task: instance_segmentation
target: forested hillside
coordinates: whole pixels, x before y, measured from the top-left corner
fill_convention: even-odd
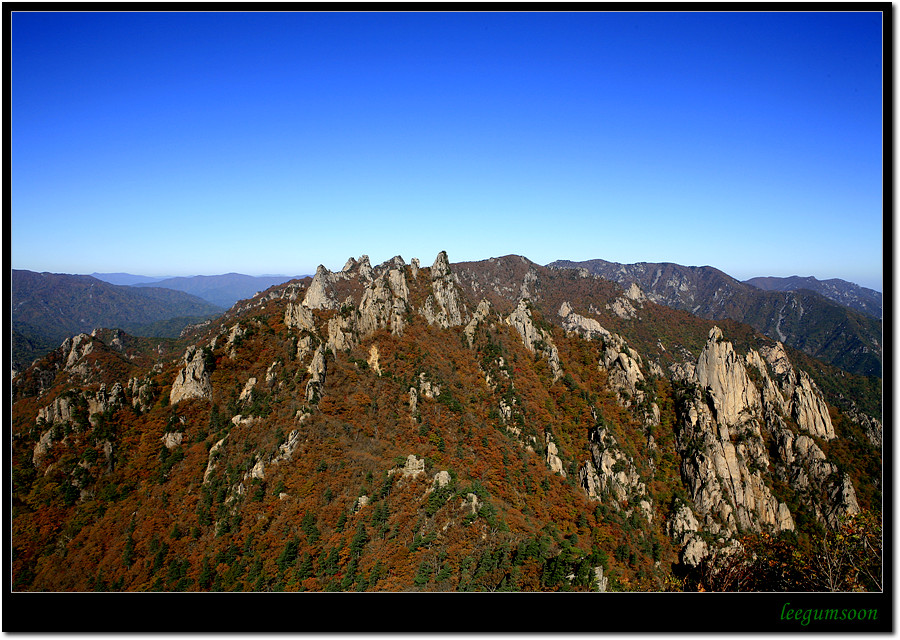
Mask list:
[[[10,305],[13,334],[12,367],[16,372],[21,370],[69,337],[98,328],[119,328],[134,334],[152,337],[177,337],[184,327],[222,313],[223,309],[197,297],[174,290],[154,287],[140,288],[113,285],[89,276],[32,272],[13,269],[12,273]]]
[[[638,263],[626,265],[597,259],[580,262],[560,260],[547,265],[555,268],[582,269],[617,283],[626,289],[634,283],[652,301],[718,321],[728,319],[747,324],[770,337],[809,355],[853,373],[881,377],[883,353],[883,327],[871,298],[859,295],[863,288],[836,287],[832,280],[809,289],[771,283],[771,279],[760,279],[754,282],[741,282],[713,267],[688,267],[671,263]]]
[[[365,256],[334,273],[320,266],[314,278],[271,287],[180,340],[162,344],[116,332],[77,335],[12,380],[13,587],[14,591],[711,591],[881,590],[882,437],[880,383],[805,357],[744,324],[712,321],[652,302],[637,287],[624,291],[611,282],[573,270],[550,270],[517,256],[451,265],[443,252],[429,268],[397,258],[372,268]],[[856,562],[830,574],[825,568],[832,554],[845,554]]]

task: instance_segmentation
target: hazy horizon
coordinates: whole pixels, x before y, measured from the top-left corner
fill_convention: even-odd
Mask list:
[[[268,277],[275,278],[292,278],[313,277],[315,270],[304,274],[253,273],[244,273],[231,270],[220,273],[193,273],[177,275],[164,275],[140,274],[120,271],[114,272],[102,272],[80,273],[58,272],[52,273],[75,275],[85,275],[94,277],[98,275],[113,276],[117,275],[146,278],[148,282],[175,278],[210,277],[233,274],[262,278]],[[804,275],[798,274],[793,274],[786,276],[760,275],[744,277],[739,277],[733,274],[726,274],[742,281],[748,281],[754,278],[805,278],[812,277],[820,281],[830,280],[834,278],[824,278],[811,274]],[[858,282],[854,282],[843,278],[835,278],[866,288],[883,293],[883,288],[878,288]],[[431,262],[420,259],[421,266],[430,266]],[[327,267],[332,271],[338,271],[344,266],[342,264],[333,268]],[[681,265],[690,267],[707,266],[718,268],[713,265]],[[36,272],[49,272],[46,270],[41,270],[27,269]],[[450,256],[450,263],[458,262],[454,260]],[[372,262],[373,266],[385,261],[378,262]],[[362,256],[347,256],[357,258]],[[20,267],[12,267],[16,270]],[[567,258],[560,258],[561,261]]]
[[[338,271],[348,258],[367,254],[375,265],[397,255],[429,265],[442,249],[454,263],[517,254],[539,263],[601,259],[619,263],[658,262],[715,267],[740,280],[766,276],[837,278],[879,291],[883,289],[883,15],[877,11],[705,12],[269,12],[13,11],[11,17],[11,262],[14,268],[60,273],[273,274],[313,274],[319,264]]]

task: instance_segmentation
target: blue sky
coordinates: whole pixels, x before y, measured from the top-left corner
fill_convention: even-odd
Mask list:
[[[11,40],[11,267],[65,273],[121,272],[150,275],[313,273],[318,263],[339,270],[348,257],[368,254],[374,264],[398,255],[430,264],[441,249],[454,262],[518,253],[542,265],[557,259],[712,265],[736,277],[808,275],[844,279],[881,289],[883,260],[882,14],[868,12],[290,13],[13,12]]]

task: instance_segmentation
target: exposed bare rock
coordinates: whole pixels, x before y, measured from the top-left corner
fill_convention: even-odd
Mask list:
[[[39,422],[43,421],[49,424],[62,424],[74,421],[73,411],[75,407],[75,398],[69,394],[63,394],[56,397],[50,405],[39,409],[37,418]]]
[[[303,335],[298,339],[297,344],[296,359],[299,361],[303,361],[306,357],[313,349],[318,342],[316,338],[308,335]]]
[[[616,439],[605,426],[597,426],[591,431],[589,446],[591,457],[582,467],[579,474],[581,483],[590,499],[609,504],[619,509],[630,503],[639,504],[643,501],[648,504],[640,509],[648,519],[652,516],[649,497],[646,488],[635,467],[634,461],[622,452]]]
[[[92,352],[93,348],[92,336],[85,333],[81,333],[73,337],[64,341],[62,347],[63,351],[67,352],[65,368],[70,371],[80,359]]]
[[[462,325],[468,319],[462,297],[451,272],[447,255],[445,251],[441,251],[436,258],[431,268],[432,292],[426,300],[421,312],[430,324],[446,328]]]
[[[409,387],[409,397],[410,417],[412,422],[415,423],[418,409],[418,393],[416,387]]]
[[[710,330],[709,339],[696,364],[695,374],[698,384],[711,395],[717,420],[727,425],[737,424],[749,415],[757,413],[761,407],[759,393],[747,374],[740,359],[735,352],[731,343],[724,340],[721,331],[717,326]]]
[[[379,350],[376,344],[372,344],[370,348],[368,357],[367,362],[370,368],[376,375],[381,376],[382,372],[381,372],[379,360],[380,356]]]
[[[350,272],[355,270],[362,281],[370,281],[373,277],[373,270],[371,266],[369,256],[364,254],[357,260],[351,257],[347,261],[342,270],[342,274],[349,274]]]
[[[563,375],[557,349],[549,333],[542,329],[535,326],[528,300],[522,298],[519,302],[516,309],[504,320],[507,324],[514,327],[519,333],[526,348],[533,353],[539,353],[547,358],[555,382]]]
[[[716,534],[721,527],[731,536],[738,531],[761,531],[765,526],[775,530],[794,529],[794,524],[786,505],[777,501],[762,478],[770,463],[760,429],[762,414],[762,401],[730,342],[724,341],[721,331],[715,326],[710,332],[708,341],[698,360],[693,377],[687,381],[692,390],[682,411],[684,419],[677,436],[682,458],[682,477],[690,492],[696,512],[704,518],[704,527]]]
[[[626,298],[632,301],[640,306],[646,301],[646,297],[640,287],[635,283],[633,281],[624,294]]]
[[[316,350],[308,369],[310,376],[306,389],[306,398],[308,403],[316,403],[320,397],[325,383],[326,369],[324,346],[320,345]]]
[[[314,333],[316,330],[313,316],[309,308],[302,304],[296,304],[290,301],[286,308],[284,320],[285,325],[289,327],[294,327]]]
[[[245,385],[239,396],[239,400],[242,402],[249,400],[252,392],[257,382],[257,378],[253,377],[250,377],[245,384]]]
[[[687,504],[680,502],[669,520],[667,524],[667,532],[672,538],[676,546],[680,548],[680,559],[682,563],[688,566],[696,567],[709,553],[706,543],[700,534],[701,530],[700,524]]]
[[[443,488],[449,485],[452,479],[450,474],[447,470],[443,470],[436,473],[433,478],[433,482],[432,487],[436,489],[439,488]]]
[[[332,296],[331,289],[331,285],[335,280],[335,275],[322,265],[319,265],[316,272],[303,300],[303,305],[310,309],[333,309],[338,307],[337,303]]]
[[[54,440],[53,437],[55,429],[51,428],[42,433],[38,442],[33,450],[32,459],[33,464],[37,467],[41,466],[42,461],[48,451],[52,448]]]
[[[601,337],[607,339],[611,339],[612,334],[602,326],[597,320],[583,316],[574,312],[569,302],[563,302],[557,314],[563,319],[563,327],[566,331],[576,333],[587,339],[592,339],[596,337]]]
[[[557,445],[553,440],[551,435],[548,431],[546,434],[546,450],[545,459],[551,471],[563,477],[566,477],[563,463],[559,455],[559,451]]]
[[[425,372],[421,372],[419,378],[419,387],[418,389],[420,394],[427,398],[433,398],[439,396],[441,391],[440,385],[429,380],[428,380]]]
[[[425,460],[417,458],[414,454],[410,454],[407,458],[403,467],[392,469],[388,471],[388,475],[392,475],[397,473],[401,474],[401,479],[415,478],[425,473]]]
[[[347,351],[358,345],[358,338],[355,332],[355,323],[352,313],[346,316],[342,314],[336,315],[330,318],[327,325],[327,336],[326,348],[331,349],[335,353],[342,351]]]
[[[207,483],[213,471],[215,470],[220,452],[224,445],[227,435],[215,443],[210,449],[208,456],[208,463],[203,475],[203,484]]]
[[[594,578],[594,584],[598,592],[607,592],[608,588],[608,578],[604,574],[602,566],[598,566],[593,568]]]
[[[778,503],[765,483],[761,474],[769,467],[764,444],[757,422],[750,421],[730,429],[727,424],[717,421],[699,390],[696,390],[678,439],[682,453],[682,477],[690,491],[696,511],[705,518],[704,526],[718,531],[718,525],[722,525],[728,533],[735,534],[737,530],[760,531],[764,525],[780,530],[795,528],[785,505]],[[732,431],[737,435],[738,445],[732,441]]]
[[[774,434],[776,445],[775,450],[774,469],[776,476],[788,483],[811,506],[818,520],[824,525],[835,527],[839,525],[841,517],[858,514],[860,509],[852,483],[848,475],[841,473],[836,465],[828,461],[825,454],[812,437],[805,435],[797,435],[788,429],[783,427],[776,430]]]
[[[474,336],[478,325],[489,318],[491,310],[491,305],[486,299],[482,299],[479,303],[471,319],[464,329],[464,333],[467,339],[469,346],[473,347]]]
[[[140,380],[136,377],[130,379],[127,386],[132,397],[132,406],[141,412],[145,412],[150,409],[155,398],[154,386],[151,380],[146,377]]]
[[[854,422],[862,426],[868,440],[876,447],[881,448],[883,440],[883,429],[882,422],[874,418],[863,413],[853,405],[845,414]]]
[[[394,260],[378,268],[380,272],[369,284],[364,291],[358,309],[358,327],[361,338],[366,338],[379,329],[390,326],[393,335],[402,335],[406,323],[405,319],[409,306],[409,291],[405,273],[405,265],[398,255]]]
[[[203,350],[193,346],[188,346],[183,359],[184,365],[173,383],[170,395],[170,403],[175,404],[182,400],[190,398],[209,398],[212,389]]]
[[[483,503],[481,501],[475,493],[467,493],[463,501],[461,508],[461,510],[471,515],[477,514],[481,508]]]
[[[290,459],[299,445],[300,439],[300,431],[294,428],[288,435],[286,441],[278,446],[278,455],[274,457],[273,462],[276,463]]]
[[[606,305],[607,309],[611,311],[616,315],[623,319],[628,320],[634,318],[637,312],[629,300],[623,296],[614,299],[613,302]]]
[[[778,405],[795,420],[800,428],[810,434],[829,440],[836,436],[827,405],[821,392],[806,372],[801,370],[798,376],[789,360],[782,345],[779,341],[774,347],[763,347],[761,354],[772,369],[774,374],[773,389],[777,389],[780,399],[771,394],[773,403]]]
[[[805,371],[801,371],[791,399],[792,416],[800,427],[809,433],[827,440],[835,438],[836,436],[827,406],[821,393],[815,384]]]
[[[258,459],[254,465],[249,472],[245,475],[245,479],[255,479],[265,480],[265,475],[264,471],[265,469],[265,464],[262,459]]]
[[[184,434],[183,432],[166,432],[160,439],[166,448],[171,450],[181,445]]]

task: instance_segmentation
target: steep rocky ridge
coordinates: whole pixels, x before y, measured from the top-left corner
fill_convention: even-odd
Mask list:
[[[635,283],[651,301],[714,320],[731,319],[752,326],[770,337],[851,372],[869,376],[881,376],[883,351],[882,326],[879,319],[861,313],[812,291],[802,289],[786,291],[764,291],[750,284],[741,282],[712,267],[683,266],[671,263],[647,263],[623,264],[596,259],[582,262],[558,260],[547,266],[562,269],[581,269],[615,282],[626,288]]]
[[[806,277],[793,276],[789,277],[756,277],[743,282],[767,291],[794,291],[802,289],[810,290],[847,307],[881,320],[883,316],[883,296],[881,292],[839,279],[819,280],[813,276]]]
[[[714,323],[653,302],[639,286],[626,289],[584,272],[544,268],[518,256],[454,265],[442,251],[428,268],[398,257],[373,267],[366,256],[351,258],[339,273],[320,267],[313,278],[272,286],[160,348],[118,332],[76,335],[13,380],[14,588],[18,590],[386,590],[667,590],[709,563],[742,553],[747,536],[773,535],[802,544],[854,513],[880,509],[879,479],[863,472],[881,453],[865,434],[864,418],[876,419],[847,397],[847,410],[829,401],[830,368],[810,369],[785,346],[735,322]]]
[[[13,369],[20,372],[37,357],[44,355],[66,338],[82,332],[88,333],[97,328],[118,328],[135,335],[163,337],[176,337],[186,325],[220,314],[223,309],[197,297],[182,292],[153,287],[139,288],[112,285],[89,276],[76,276],[64,274],[40,273],[13,269],[11,282],[10,314],[13,330],[17,332],[21,349],[12,354]]]

